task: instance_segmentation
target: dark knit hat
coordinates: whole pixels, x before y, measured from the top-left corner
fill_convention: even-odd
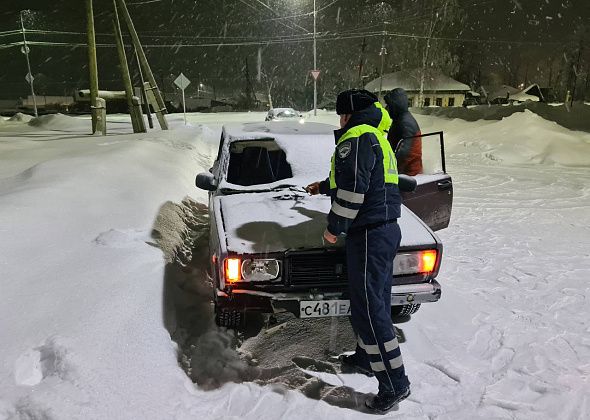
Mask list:
[[[353,89],[345,91],[338,94],[336,102],[336,111],[338,115],[349,114],[360,111],[367,108],[374,103],[378,101],[378,99],[376,95],[366,90]]]

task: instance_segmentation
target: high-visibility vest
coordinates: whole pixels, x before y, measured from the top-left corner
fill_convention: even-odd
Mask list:
[[[398,176],[396,157],[390,144],[385,135],[385,132],[380,129],[385,120],[389,119],[389,125],[392,123],[385,111],[386,118],[382,118],[381,123],[378,128],[365,124],[353,127],[347,131],[338,141],[336,148],[337,149],[340,144],[351,138],[357,138],[367,133],[371,133],[375,135],[379,142],[382,151],[383,157],[384,178],[386,184],[398,184],[399,177]],[[335,189],[337,186],[335,176],[335,168],[336,150],[332,157],[331,163],[330,180],[330,189]]]

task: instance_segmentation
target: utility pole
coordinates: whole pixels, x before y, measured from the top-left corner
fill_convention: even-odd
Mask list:
[[[137,49],[134,49],[134,53],[136,60],[138,68],[139,77],[141,84],[141,89],[140,87],[142,98],[142,102],[144,106],[144,110],[147,116],[149,128],[152,129],[154,128],[152,116],[149,104],[146,93],[145,86],[145,81],[144,79],[140,61],[139,62],[139,57],[137,53]]]
[[[93,10],[93,0],[86,0],[87,26],[88,50],[89,64],[90,86],[91,102],[90,100],[92,120],[92,131],[93,135],[97,131],[99,111],[97,108],[98,86],[98,76],[96,52],[96,47]],[[106,134],[106,130],[102,133]]]
[[[316,4],[316,0],[314,0],[313,5],[314,8],[313,13],[314,20],[313,25],[313,52],[314,66],[314,70],[317,70],[317,41],[316,37],[317,33],[316,29],[317,17]],[[314,77],[314,116],[317,116],[317,77]]]
[[[33,98],[34,110],[35,117],[38,117],[38,112],[35,92],[34,91],[34,78],[31,69],[29,55],[30,50],[27,44],[23,16],[23,10],[20,13],[20,17],[23,39],[23,46],[21,51],[25,54],[28,72],[26,79],[30,85],[32,97]]]
[[[149,88],[150,92],[146,92],[149,101],[150,96],[155,99],[156,105],[154,111],[155,111],[162,130],[168,130],[168,124],[165,117],[167,112],[164,101],[148,62],[132,20],[126,5],[125,0],[116,0],[120,10],[126,23],[139,59],[140,63],[143,68],[145,75],[150,86]]]
[[[146,132],[145,124],[138,99],[134,97],[133,87],[130,74],[122,35],[116,1],[113,0],[113,11],[114,9],[113,25],[120,64],[121,71],[130,115],[134,133]]]

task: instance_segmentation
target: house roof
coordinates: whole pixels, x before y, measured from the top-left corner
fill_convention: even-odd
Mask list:
[[[520,102],[531,101],[538,102],[540,98],[537,96],[528,94],[527,92],[536,85],[534,84],[522,90],[506,85],[502,85],[502,86],[493,90],[491,94],[488,95],[488,100],[493,101],[497,99],[505,98],[516,101]]]
[[[420,91],[420,70],[405,70],[383,75],[383,80],[382,91],[389,91],[400,87],[408,91]],[[456,91],[465,92],[470,90],[469,86],[453,79],[439,72],[430,70],[426,73],[423,91]],[[364,88],[375,93],[379,91],[381,77],[379,77],[368,83]]]

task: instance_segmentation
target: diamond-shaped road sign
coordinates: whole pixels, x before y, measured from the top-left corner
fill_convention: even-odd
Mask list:
[[[25,79],[30,85],[34,79],[34,77],[30,74],[32,73],[27,73],[26,77],[25,75]]]
[[[174,84],[178,86],[180,89],[184,90],[190,85],[191,81],[182,73],[174,80]]]
[[[312,76],[314,80],[317,80],[318,79],[320,74],[320,70],[311,70],[311,76]]]

